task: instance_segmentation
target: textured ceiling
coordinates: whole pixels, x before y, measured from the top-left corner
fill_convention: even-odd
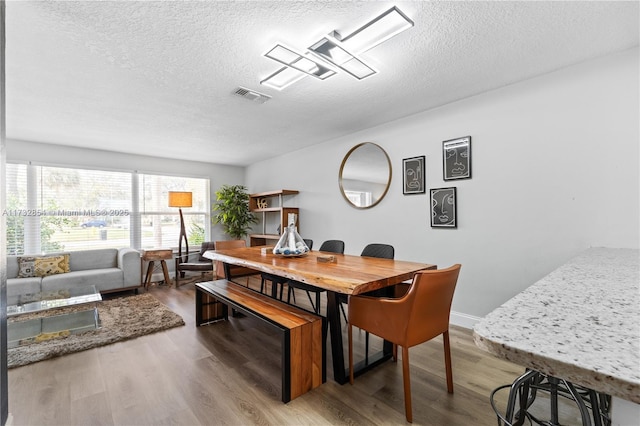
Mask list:
[[[7,138],[236,165],[246,165],[438,106],[590,59],[638,45],[639,2],[520,2],[232,1],[95,1],[7,1],[6,6],[6,111]],[[380,72],[361,82],[342,72],[323,82],[309,76],[280,92],[261,86],[258,82],[278,69],[278,64],[262,55],[278,42],[302,51],[333,29],[347,34],[395,4],[416,23],[414,27],[360,56]],[[238,85],[273,96],[265,105],[249,101],[233,94]]]

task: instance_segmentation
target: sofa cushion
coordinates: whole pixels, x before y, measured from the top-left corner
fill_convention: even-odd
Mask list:
[[[19,269],[18,272],[18,278],[38,277],[42,277],[50,275],[66,273],[70,271],[69,266],[69,254],[54,256],[27,256],[18,258]]]
[[[14,255],[10,255],[8,256],[7,257],[6,264],[7,278],[16,278],[18,275],[19,271],[18,256]]]
[[[41,282],[42,278],[38,277],[34,277],[30,278],[7,278],[7,305],[14,305],[18,303],[19,296],[26,294],[39,293],[41,290]]]
[[[69,263],[69,254],[57,256],[50,256],[36,257],[35,262],[35,266],[36,276],[40,276],[42,277],[52,275],[65,273],[70,272]]]
[[[27,278],[36,276],[35,267],[35,256],[30,256],[28,257],[18,257],[18,269],[17,278]]]
[[[118,250],[109,248],[110,249],[96,249],[72,252],[70,258],[70,265],[71,271],[79,271],[96,269],[113,268],[117,267],[117,260]]]
[[[105,268],[101,269],[96,269],[81,271],[73,271],[67,274],[49,276],[42,278],[42,291],[44,292],[90,286],[91,285],[95,286],[98,291],[113,290],[119,288],[123,288],[123,270],[116,268]]]

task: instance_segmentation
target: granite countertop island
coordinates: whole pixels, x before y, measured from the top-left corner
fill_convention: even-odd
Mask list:
[[[539,372],[616,397],[640,404],[640,250],[629,249],[591,248],[584,252],[537,282],[489,314],[474,327],[474,339],[477,346],[499,357]]]

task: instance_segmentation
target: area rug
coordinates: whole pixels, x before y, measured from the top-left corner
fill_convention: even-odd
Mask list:
[[[102,327],[100,329],[21,346],[7,350],[7,357],[8,369],[71,353],[130,339],[185,324],[183,319],[151,295],[147,293],[143,294],[106,300],[97,304]],[[87,307],[71,307],[51,312],[46,312],[38,315],[47,315],[78,311]],[[25,315],[14,319],[19,320],[28,319]],[[30,318],[39,314],[31,314]]]

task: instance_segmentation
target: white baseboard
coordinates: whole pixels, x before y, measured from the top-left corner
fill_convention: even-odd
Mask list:
[[[469,329],[472,329],[475,324],[482,319],[482,318],[462,313],[451,311],[450,316],[450,324],[458,326]]]

